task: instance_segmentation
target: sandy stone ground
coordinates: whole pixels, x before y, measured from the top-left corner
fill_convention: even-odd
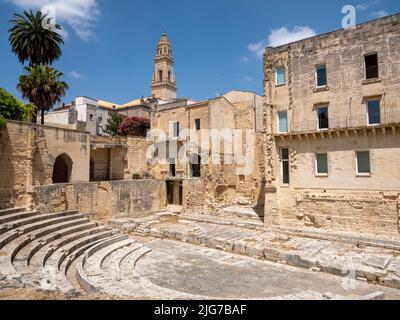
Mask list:
[[[41,289],[27,288],[17,280],[5,280],[0,280],[0,300],[120,300],[120,297],[116,297],[104,295],[100,295],[78,294],[80,293],[72,294],[64,294],[59,292],[49,291],[39,290]]]
[[[388,288],[359,281],[354,282],[350,289],[346,287],[348,283],[347,278],[343,277],[325,274],[237,255],[226,253],[212,249],[190,245],[174,241],[160,240],[146,244],[153,250],[137,263],[136,269],[141,275],[148,278],[154,283],[160,286],[183,292],[227,299],[267,299],[279,297],[294,297],[307,291],[318,292],[322,294],[329,293],[351,299],[356,299],[377,292],[385,292],[385,299],[400,300],[400,290]]]

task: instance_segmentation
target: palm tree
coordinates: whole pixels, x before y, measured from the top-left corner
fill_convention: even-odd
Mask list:
[[[51,64],[62,56],[60,47],[64,42],[62,36],[55,30],[61,30],[60,25],[55,24],[54,28],[47,28],[44,24],[49,23],[50,19],[47,15],[43,15],[40,10],[35,13],[24,11],[23,15],[19,14],[14,14],[11,21],[12,27],[9,31],[9,40],[12,50],[18,57],[19,61],[23,64],[28,60],[30,65]]]
[[[44,125],[44,112],[49,110],[57,103],[61,101],[61,99],[65,94],[69,87],[65,82],[59,81],[63,74],[55,69],[48,66],[36,66],[24,67],[28,74],[20,76],[17,88],[21,93],[24,99],[28,99],[31,103],[41,110],[41,124]]]

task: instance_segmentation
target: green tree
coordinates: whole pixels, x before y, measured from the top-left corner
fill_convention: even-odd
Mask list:
[[[108,119],[106,127],[105,132],[111,135],[111,136],[115,136],[119,135],[119,130],[124,120],[124,117],[123,117],[116,112],[114,111],[110,113],[110,117]]]
[[[1,114],[0,117],[0,132],[6,125],[6,120]]]
[[[49,110],[57,103],[61,101],[61,99],[65,94],[69,87],[65,82],[59,81],[63,74],[55,69],[48,66],[41,66],[32,66],[24,68],[29,74],[20,76],[17,88],[22,94],[23,98],[27,99],[41,111],[41,123],[44,124],[44,112]]]
[[[51,19],[47,15],[43,15],[40,10],[35,13],[31,11],[24,11],[23,14],[14,14],[12,20],[9,22],[13,25],[9,31],[9,40],[12,50],[17,56],[22,65],[25,61],[29,61],[30,66],[44,64],[44,65],[51,64],[62,56],[60,45],[64,43],[62,36],[56,31],[61,29],[60,25],[56,24],[51,28],[46,26],[46,25],[50,26]]]
[[[5,120],[7,119],[21,121],[28,121],[34,108],[33,104],[25,104],[17,100],[14,96],[4,89],[0,87],[0,127],[5,125]]]

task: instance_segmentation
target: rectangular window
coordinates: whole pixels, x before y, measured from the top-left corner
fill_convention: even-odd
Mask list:
[[[172,177],[176,177],[176,166],[175,159],[170,159],[170,176]]]
[[[289,149],[285,148],[282,148],[281,151],[281,169],[282,183],[285,184],[289,184],[290,182],[290,168],[289,153]]]
[[[326,65],[320,65],[316,67],[316,71],[317,87],[323,87],[327,85],[327,70]]]
[[[368,124],[371,125],[376,125],[381,123],[380,106],[380,100],[372,100],[368,101],[367,105],[368,111],[367,109],[368,115]]]
[[[366,71],[365,69],[366,75],[366,79],[374,79],[379,78],[378,56],[377,54],[376,54],[373,54],[365,56],[365,65]]]
[[[287,111],[282,111],[284,112],[278,112],[278,117],[279,125],[278,127],[279,133],[287,133],[288,131],[288,126]]]
[[[324,130],[329,129],[329,118],[328,107],[322,107],[318,108],[318,126],[319,130]]]
[[[174,122],[173,125],[173,137],[179,137],[180,130],[179,126],[179,122]]]
[[[285,83],[285,67],[283,66],[276,69],[276,85],[284,85]]]
[[[195,122],[195,128],[198,132],[201,128],[201,120],[200,119],[196,119]]]
[[[325,152],[324,154],[316,154],[316,174],[318,175],[327,176],[328,174],[328,156]]]
[[[357,174],[360,175],[370,175],[371,173],[370,156],[370,152],[368,151],[359,151],[361,152],[357,152]]]

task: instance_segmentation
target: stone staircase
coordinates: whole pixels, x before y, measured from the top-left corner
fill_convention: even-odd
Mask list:
[[[134,252],[139,253],[138,259],[151,250],[108,227],[101,226],[97,223],[90,221],[86,214],[81,214],[77,211],[67,211],[58,213],[44,214],[28,211],[23,208],[0,210],[0,276],[11,278],[19,278],[26,286],[45,290],[74,293],[97,292],[103,293],[103,286],[112,286],[112,280],[118,273],[118,269],[122,260]],[[130,293],[115,289],[112,293]],[[99,277],[104,280],[99,282]],[[112,260],[107,258],[113,256]],[[107,259],[107,264],[103,264]]]
[[[252,207],[240,206],[233,206],[225,208],[222,211],[224,216],[243,220],[255,223],[262,225],[264,224],[264,215],[263,208]]]

